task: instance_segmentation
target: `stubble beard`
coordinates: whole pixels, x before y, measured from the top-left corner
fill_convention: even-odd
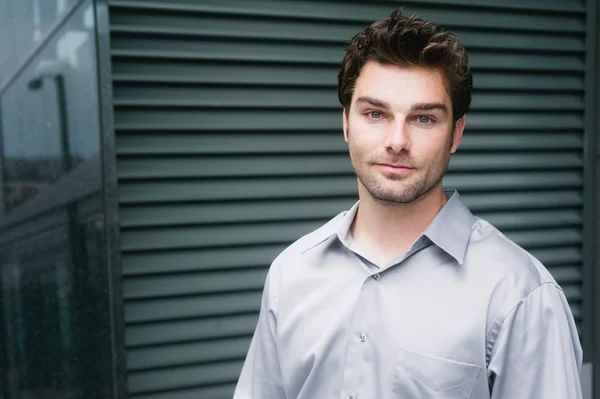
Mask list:
[[[357,167],[355,164],[355,172],[360,182],[373,199],[385,205],[408,204],[413,203],[426,198],[431,194],[434,189],[440,185],[448,165],[448,161],[447,163],[435,167],[431,174],[417,180],[409,180],[410,177],[395,178],[387,176],[380,178],[376,175],[377,172],[372,170],[373,166]]]
[[[366,162],[350,147],[350,156],[356,174],[360,182],[370,195],[374,199],[384,205],[410,204],[425,199],[440,185],[449,165],[450,157],[450,153],[446,154],[445,159],[440,159],[433,163],[426,171],[425,176],[419,176],[416,178],[410,175],[417,173],[422,168],[417,168],[417,164],[412,162],[408,154],[397,156],[392,160],[387,159],[374,162]],[[384,176],[377,169],[376,163],[389,163],[404,164],[416,167],[415,169],[408,177],[392,176]]]

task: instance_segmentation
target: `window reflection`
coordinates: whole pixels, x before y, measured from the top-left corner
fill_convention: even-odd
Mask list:
[[[2,78],[7,78],[12,75],[18,66],[35,46],[47,35],[49,30],[53,27],[78,0],[0,0],[0,55],[0,86],[3,81]]]
[[[15,250],[16,254],[28,254],[24,256],[16,256],[4,271],[3,280],[3,287],[5,310],[4,318],[7,344],[7,355],[9,376],[7,383],[11,397],[65,397],[59,392],[70,391],[75,382],[72,368],[65,361],[73,356],[71,333],[71,312],[69,305],[72,288],[69,276],[71,265],[66,256],[59,256],[67,250],[68,241],[63,230],[59,229],[35,238],[40,245],[34,246],[32,250],[25,252],[22,247],[33,242],[20,242]],[[47,373],[41,373],[39,365],[43,365]]]
[[[82,1],[60,29],[17,75],[10,77],[10,83],[0,93],[0,197],[4,206],[0,211],[0,397],[24,399],[110,398],[113,394],[113,358],[105,228],[100,156],[100,130],[93,6],[91,0]],[[36,5],[40,27],[53,20],[58,0],[11,1],[14,11],[15,1]],[[9,39],[19,41],[19,32],[8,32]],[[6,0],[0,0],[0,12],[6,9]],[[32,31],[23,36],[37,35]]]
[[[67,66],[63,63],[53,62],[41,63],[40,71],[29,80],[26,87],[33,93],[45,90],[49,93],[42,93],[42,98],[46,104],[50,104],[56,110],[55,125],[48,123],[48,118],[38,134],[31,135],[34,131],[27,129],[23,136],[25,138],[20,146],[12,144],[7,138],[5,145],[6,149],[4,161],[5,179],[5,205],[8,210],[27,201],[34,196],[47,185],[55,181],[72,169],[74,163],[79,163],[81,159],[73,160],[71,152],[65,81]],[[34,143],[41,136],[46,136],[37,147]]]
[[[47,231],[41,233],[25,234],[15,242],[0,247],[0,262],[3,266],[1,277],[3,324],[1,328],[5,351],[4,368],[4,388],[9,398],[37,399],[96,398],[110,398],[110,385],[106,379],[110,374],[106,366],[110,361],[108,331],[101,318],[108,316],[103,301],[93,300],[102,297],[104,273],[98,274],[103,262],[102,215],[98,200],[90,198],[70,205],[63,211],[51,216],[57,223]],[[93,376],[94,384],[88,383]]]
[[[61,179],[85,160],[97,155],[99,151],[99,134],[97,120],[90,121],[90,115],[96,115],[96,88],[88,76],[95,76],[93,29],[93,11],[91,5],[72,16],[73,23],[46,46],[40,55],[11,85],[2,96],[2,167],[4,175],[4,207],[9,211],[28,202],[49,186]]]

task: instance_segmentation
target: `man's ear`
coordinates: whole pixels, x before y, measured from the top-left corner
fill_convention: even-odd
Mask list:
[[[345,142],[348,143],[348,117],[346,109],[346,107],[344,107],[343,112],[343,130]]]
[[[460,119],[456,121],[454,128],[453,136],[453,140],[451,148],[451,153],[454,154],[457,150],[461,140],[465,126],[466,122],[466,115],[463,115]]]

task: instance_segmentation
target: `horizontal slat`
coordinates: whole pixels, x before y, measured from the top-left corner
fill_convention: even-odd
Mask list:
[[[350,23],[321,24],[318,29],[314,29],[314,21],[306,21],[263,18],[241,19],[233,16],[174,12],[166,14],[162,12],[144,13],[126,12],[116,12],[111,15],[111,35],[116,36],[130,36],[134,35],[191,38],[198,40],[211,40],[215,38],[233,38],[247,40],[253,39],[258,40],[273,39],[277,40],[331,43],[345,43],[357,32],[364,28],[364,23]],[[563,52],[584,52],[583,35],[545,34],[502,32],[474,32],[469,30],[458,29],[454,30],[461,36],[464,45],[469,49],[474,48],[512,49],[537,51],[541,50]]]
[[[275,258],[290,242],[273,245],[261,246],[213,248],[159,252],[137,253],[124,252],[123,257],[123,272],[125,276],[137,276],[153,274],[166,274],[183,272],[230,269],[235,268],[242,268],[267,267]],[[558,247],[533,250],[532,253],[548,266],[561,265],[581,262],[581,249],[577,247]]]
[[[566,4],[561,5],[555,0],[548,5],[512,0],[505,2],[491,2],[461,0],[453,1],[416,1],[403,2],[406,15],[416,12],[424,18],[450,27],[477,27],[570,32],[581,32],[584,28],[583,8],[580,2],[572,2],[573,8],[567,8]],[[134,0],[110,0],[111,9],[116,11],[120,8],[130,8],[165,11],[182,11],[188,13],[206,13],[252,17],[275,17],[289,19],[308,19],[318,23],[318,21],[340,21],[371,22],[389,14],[398,7],[398,3],[380,2],[372,2],[368,4],[354,3],[328,3],[324,2],[317,7],[310,1],[279,2],[275,1],[253,1],[253,7],[247,7],[247,3],[240,0],[230,0],[226,3],[215,0],[205,0],[200,4],[178,1],[163,2]],[[534,10],[539,11],[535,17],[527,11],[519,12],[519,10]],[[547,12],[539,13],[540,10],[565,12],[558,14]],[[474,7],[470,8],[454,7],[458,4]]]
[[[222,107],[233,108],[276,108],[309,109],[328,109],[337,110],[341,108],[337,98],[337,93],[329,88],[300,88],[292,90],[288,88],[242,87],[214,87],[166,86],[162,85],[144,86],[115,86],[115,99],[114,104],[119,107],[177,107],[218,108]],[[540,111],[557,110],[561,111],[574,110],[583,110],[583,96],[579,94],[563,94],[483,93],[475,92],[473,96],[471,110],[476,111],[488,110],[497,111],[515,111],[535,110]]]
[[[299,63],[317,65],[332,65],[339,66],[344,54],[343,46],[318,43],[306,44],[302,43],[254,42],[250,44],[236,40],[214,39],[209,41],[191,40],[169,40],[164,38],[122,37],[117,36],[112,38],[111,54],[118,61],[123,58],[165,59],[251,62],[282,63]],[[487,51],[475,49],[469,52],[469,64],[475,70],[482,69],[528,71],[560,71],[583,72],[585,67],[583,56],[579,54],[563,53],[559,56],[553,53],[515,52],[511,53]]]
[[[150,63],[137,60],[120,60],[113,65],[115,88],[119,89],[121,82],[172,83],[222,85],[234,85],[247,84],[265,87],[282,85],[288,86],[326,87],[335,92],[337,85],[337,75],[340,66],[329,67],[292,64],[283,66],[279,65],[202,62],[183,63],[170,60],[154,61]],[[511,90],[524,91],[533,90],[554,93],[560,91],[584,91],[584,79],[582,74],[549,74],[517,72],[490,72],[476,71],[473,77],[475,90]]]
[[[122,230],[122,250],[134,250],[138,251],[149,250],[195,248],[216,246],[268,244],[291,242],[317,228],[326,221],[322,219],[289,222],[224,225],[201,227],[146,228],[142,230]],[[511,232],[511,236],[518,237],[517,242],[523,240],[528,245],[534,247],[538,244],[542,246],[575,244],[581,242],[581,231],[577,229],[564,229],[531,230],[523,232],[519,231]],[[518,221],[513,221],[498,217],[495,224],[501,229],[525,228],[525,225],[516,225]],[[541,218],[535,220],[536,227],[542,227],[554,221],[545,221]],[[565,241],[561,242],[562,237]]]
[[[580,284],[582,279],[582,264],[573,264],[573,265],[561,267],[550,267],[548,268],[550,272],[557,281],[559,285],[576,284]]]
[[[132,276],[162,273],[170,273],[207,270],[219,270],[236,268],[268,266],[279,253],[290,243],[270,245],[200,249],[159,252],[139,253],[123,252],[123,272],[125,276]]]
[[[550,208],[578,207],[582,205],[582,197],[580,191],[540,191],[538,192],[502,192],[481,194],[467,193],[461,196],[472,212],[478,214],[485,211],[510,211],[528,209],[536,209],[540,210]]]
[[[263,157],[259,156],[205,157],[192,158],[188,157],[166,158],[122,158],[118,161],[119,169],[119,178],[133,178],[137,179],[152,178],[218,178],[244,176],[280,176],[351,173],[352,169],[349,157],[342,155],[329,155],[325,156],[311,155],[301,155],[299,156],[277,156]]]
[[[501,192],[507,190],[518,190],[552,189],[556,188],[563,189],[581,187],[582,183],[582,172],[537,172],[535,173],[524,171],[519,173],[475,174],[459,174],[449,173],[444,178],[444,186],[462,191],[496,191]]]
[[[357,196],[357,179],[353,174],[339,176],[323,176],[305,177],[241,179],[171,181],[167,180],[145,181],[134,181],[121,180],[119,190],[121,204],[132,203],[193,201],[240,200],[257,200],[281,198],[305,198],[329,196]],[[444,179],[444,187],[455,188],[462,192],[474,191],[499,192],[510,190],[561,189],[579,188],[582,184],[582,172],[557,171],[559,172],[526,172],[516,173],[447,174]]]
[[[125,320],[126,324],[144,322],[151,322],[198,317],[221,316],[248,313],[249,312],[258,312],[260,306],[260,302],[262,290],[259,291],[243,293],[197,296],[193,297],[173,298],[168,298],[148,300],[129,301],[125,303]]]
[[[553,268],[558,265],[561,266],[573,264],[580,264],[582,261],[582,251],[581,247],[575,246],[569,246],[565,247],[561,247],[540,249],[534,249],[529,252],[543,263],[546,267],[550,267],[554,270],[557,270],[561,268]],[[580,273],[580,269],[575,272]]]
[[[235,382],[233,383],[214,385],[195,388],[175,390],[170,390],[156,393],[128,396],[137,399],[197,399],[201,398],[220,399],[232,399],[236,384]]]
[[[479,216],[490,223],[497,228],[501,230],[519,230],[543,228],[580,226],[582,222],[581,212],[574,210],[559,210],[547,211],[531,210],[520,212],[507,212],[481,213]]]
[[[275,155],[267,157],[255,156],[190,157],[166,158],[120,158],[118,164],[120,178],[138,179],[149,178],[215,178],[248,176],[249,177],[276,176],[325,175],[352,173],[352,166],[348,156],[335,154],[323,155],[314,154],[312,155]],[[554,152],[521,154],[508,152],[487,154],[459,153],[451,158],[449,172],[461,172],[470,171],[474,172],[542,169],[577,169],[582,167],[582,156],[580,152]]]
[[[210,362],[230,360],[244,359],[250,345],[251,336],[241,338],[231,338],[219,340],[213,340],[206,342],[187,343],[174,345],[168,345],[149,348],[145,348],[131,349],[127,351],[127,358],[128,370],[133,371],[164,367],[171,367]]]
[[[471,109],[474,111],[484,110],[507,111],[521,110],[522,111],[534,110],[538,111],[559,110],[565,111],[570,110],[583,110],[583,96],[576,94],[552,94],[548,93],[540,94],[506,93],[482,93],[474,92],[472,99],[472,104]]]
[[[121,234],[122,238],[122,251],[133,250],[139,251],[148,250],[207,247],[216,246],[266,244],[290,242],[317,228],[322,224],[324,220],[298,221],[286,223],[266,223],[229,226],[188,227],[152,228],[140,230],[123,230]]]
[[[198,294],[219,293],[254,290],[261,290],[266,279],[267,267],[254,269],[203,273],[168,275],[128,278],[124,279],[124,296],[126,300],[188,295]]]
[[[219,203],[165,206],[143,206],[125,207],[120,209],[120,221],[122,227],[138,227],[172,225],[221,223],[250,222],[312,219],[321,218],[330,218],[342,211],[348,209],[356,202],[356,198],[324,198],[320,199],[282,201],[269,201],[253,203]]]
[[[305,131],[309,130],[326,131],[341,131],[341,121],[340,112],[332,110],[302,110],[292,109],[282,110],[276,109],[259,111],[245,109],[229,110],[220,108],[209,110],[205,109],[197,110],[155,108],[151,110],[127,109],[115,109],[115,128],[119,131],[133,130],[144,131],[182,130],[215,132],[224,131],[263,131],[268,132],[279,131]],[[568,130],[583,129],[583,116],[580,112],[542,113],[529,112],[525,113],[515,112],[473,112],[468,115],[467,131],[490,130],[496,131],[501,130],[523,131],[528,130]]]
[[[197,340],[242,336],[252,334],[256,326],[258,315],[254,313],[253,314],[214,318],[175,321],[128,326],[126,330],[126,342],[128,347],[133,347],[171,343],[187,342]]]
[[[344,210],[348,209],[356,202],[357,198],[335,198],[301,199],[282,201],[274,201],[219,203],[163,205],[143,206],[139,204],[131,207],[125,206],[120,209],[120,224],[122,228],[179,225],[275,221],[329,218]],[[573,191],[564,193],[544,192],[522,193],[466,194],[463,198],[473,212],[527,209],[540,209],[556,207],[569,207],[582,205],[580,192]],[[526,213],[532,215],[530,211]]]
[[[582,241],[582,235],[581,228],[558,228],[554,229],[535,230],[523,231],[519,231],[507,232],[506,236],[527,250],[531,250],[535,248],[549,248],[557,246],[580,245]]]
[[[315,153],[348,152],[348,148],[340,132],[286,132],[264,133],[260,132],[207,134],[157,132],[147,134],[143,133],[125,134],[117,136],[117,150],[119,155],[179,155],[258,154]],[[511,150],[523,151],[532,150],[561,150],[582,148],[582,134],[578,132],[568,132],[488,134],[471,131],[463,136],[459,149],[460,153],[467,151],[479,151],[492,150],[496,151]]]
[[[533,90],[546,92],[569,91],[583,91],[585,86],[582,75],[567,74],[563,73],[559,74],[527,73],[491,72],[476,71],[473,75],[473,87],[475,91],[480,90],[497,90],[501,91],[508,90]]]
[[[459,151],[481,151],[493,149],[496,151],[511,150],[519,151],[542,150],[557,150],[580,149],[583,147],[583,136],[582,132],[540,132],[534,133],[522,132],[495,134],[487,134],[470,131],[465,133],[460,143]]]
[[[128,388],[129,393],[134,395],[139,393],[196,387],[209,384],[236,383],[244,360],[233,361],[217,362],[205,365],[199,365],[175,367],[152,371],[134,372],[129,373],[128,378]]]

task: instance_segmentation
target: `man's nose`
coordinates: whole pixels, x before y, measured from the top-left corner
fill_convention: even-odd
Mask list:
[[[386,138],[385,146],[388,151],[395,153],[399,153],[403,151],[410,151],[410,139],[407,126],[404,121],[400,121],[389,128],[390,130],[387,135]]]

